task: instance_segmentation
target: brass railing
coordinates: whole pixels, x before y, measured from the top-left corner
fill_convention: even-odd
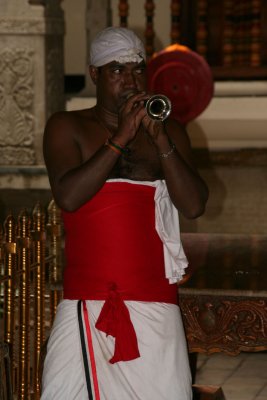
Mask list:
[[[47,210],[43,209],[39,203],[35,206],[31,216],[26,210],[22,210],[16,220],[12,214],[8,215],[4,223],[0,228],[0,268],[1,273],[0,280],[1,298],[0,298],[2,334],[1,341],[3,346],[7,345],[9,352],[9,362],[2,363],[5,367],[5,377],[11,377],[11,387],[5,388],[6,397],[4,399],[10,399],[27,400],[31,399],[38,400],[40,396],[39,360],[42,349],[55,316],[56,308],[62,296],[61,282],[62,278],[62,256],[63,238],[60,211],[52,200]],[[5,385],[10,386],[9,381]]]

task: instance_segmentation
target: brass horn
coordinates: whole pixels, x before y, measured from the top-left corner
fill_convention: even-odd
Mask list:
[[[170,99],[166,96],[161,94],[157,94],[152,96],[145,102],[146,111],[148,116],[152,119],[163,121],[164,120],[170,115],[171,111],[171,103]]]

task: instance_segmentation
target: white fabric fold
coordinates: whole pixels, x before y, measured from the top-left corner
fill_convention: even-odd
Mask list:
[[[139,63],[146,59],[146,56],[144,46],[142,42],[133,31],[126,28],[118,27],[108,27],[97,34],[91,43],[90,56],[90,64],[99,67],[104,65],[110,62],[115,61],[122,63],[134,62]]]
[[[163,243],[165,268],[165,275],[171,284],[178,282],[182,279],[188,265],[188,261],[183,248],[180,235],[179,216],[178,211],[173,204],[170,198],[165,181],[163,180],[149,181],[136,181],[125,179],[111,179],[106,182],[125,182],[135,184],[151,186],[156,188],[154,197],[155,203],[155,227],[158,234]]]

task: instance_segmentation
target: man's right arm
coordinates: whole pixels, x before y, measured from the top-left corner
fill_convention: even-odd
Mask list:
[[[51,187],[54,198],[59,207],[67,211],[74,211],[91,199],[102,186],[108,177],[119,156],[113,151],[103,144],[99,143],[89,142],[87,151],[88,155],[85,161],[83,159],[81,145],[77,132],[81,128],[75,114],[66,112],[61,112],[51,117],[48,122],[45,129],[43,144],[44,157],[48,172]],[[94,138],[93,132],[88,132],[88,137]]]
[[[69,211],[74,211],[92,198],[103,185],[109,176],[120,155],[101,142],[102,135],[98,135],[99,132],[90,131],[90,122],[88,122],[88,117],[82,117],[87,120],[86,127],[81,122],[81,117],[78,117],[79,112],[60,112],[52,116],[47,123],[44,135],[44,157],[48,172],[52,192],[56,202],[62,209]],[[147,95],[138,93],[127,100],[122,108],[120,112],[117,132],[112,136],[112,141],[119,143],[123,146],[133,139],[145,114],[145,110],[140,100],[144,99]],[[86,151],[82,148],[86,146]]]

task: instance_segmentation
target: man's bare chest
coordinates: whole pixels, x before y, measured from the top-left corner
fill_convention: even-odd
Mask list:
[[[155,146],[146,138],[143,138],[135,140],[126,147],[126,151],[118,160],[115,166],[111,172],[111,178],[121,178],[137,180],[153,180],[162,178],[162,175],[160,163]]]
[[[160,162],[156,148],[148,134],[142,130],[140,130],[132,141],[127,144],[126,150],[118,159],[115,165],[110,172],[110,178],[120,178],[138,180],[150,180],[161,179],[162,175]],[[87,129],[83,129],[81,133],[78,137],[78,141],[81,153],[82,162],[85,162],[89,159],[101,149],[109,136],[112,136],[111,132],[101,126],[97,123],[91,123]]]

